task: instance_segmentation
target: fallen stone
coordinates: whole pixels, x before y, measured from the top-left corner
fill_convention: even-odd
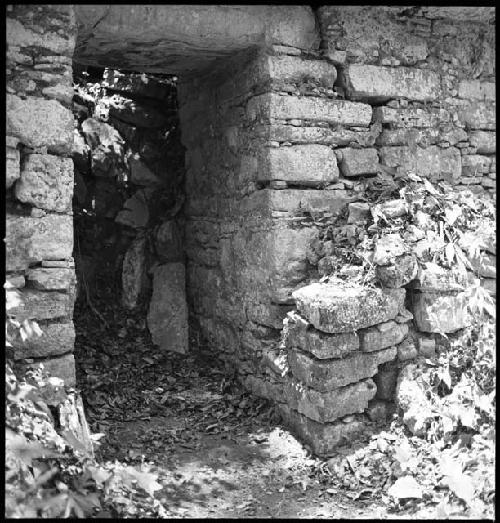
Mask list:
[[[153,343],[163,350],[184,354],[188,352],[188,330],[187,307],[185,293],[185,269],[182,263],[171,263],[156,267],[153,272],[153,292],[147,317],[148,328],[152,336]]]
[[[115,219],[116,222],[136,229],[146,227],[149,221],[150,216],[149,209],[148,200],[151,194],[149,187],[148,190],[141,189],[136,192],[132,197],[125,201],[123,210],[118,213]]]
[[[159,179],[145,164],[141,159],[139,154],[135,153],[130,156],[128,160],[129,165],[130,169],[130,180],[133,184],[144,186],[155,185],[159,183]]]
[[[19,141],[16,137],[6,136],[6,189],[8,189],[19,179],[20,175],[20,152],[17,146]]]
[[[70,154],[72,150],[74,122],[72,111],[66,108],[58,101],[28,96],[22,99],[15,95],[7,93],[6,121],[6,134],[18,138],[22,144],[35,149],[46,147],[49,153],[60,154]]]
[[[44,260],[67,259],[72,256],[73,246],[73,224],[72,217],[68,215],[47,215],[41,218],[18,216],[7,214],[6,225],[6,270],[24,270],[32,263]]]
[[[396,199],[392,200],[389,200],[379,204],[374,205],[374,213],[381,212],[385,215],[384,216],[390,219],[395,218],[406,215],[408,212],[408,205],[404,199]]]
[[[283,403],[286,401],[285,397],[283,384],[269,381],[265,379],[261,379],[250,374],[242,380],[243,386],[253,394],[260,397],[279,403]]]
[[[361,352],[355,353],[341,359],[329,360],[317,360],[300,351],[293,349],[289,351],[288,360],[292,374],[306,385],[318,391],[325,392],[350,384],[375,375],[379,365],[396,358],[398,350],[394,347],[369,353]]]
[[[359,349],[359,341],[357,333],[351,332],[329,335],[317,330],[308,322],[296,312],[294,311],[288,313],[287,317],[284,321],[285,336],[287,348],[297,348],[310,353],[315,357],[319,359],[341,358],[350,353]]]
[[[351,99],[376,102],[384,101],[393,98],[405,98],[409,100],[424,101],[430,101],[438,99],[441,95],[441,84],[439,75],[433,71],[414,68],[402,67],[398,68],[351,64],[345,68],[339,76],[341,84],[348,90]]]
[[[328,392],[319,392],[313,389],[302,386],[300,383],[292,383],[285,386],[285,395],[288,406],[309,418],[322,423],[333,421],[348,414],[361,413],[367,408],[369,401],[375,396],[376,391],[376,387],[372,379],[363,381]]]
[[[425,262],[419,265],[415,280],[411,282],[410,287],[425,292],[437,292],[462,291],[466,289],[468,285],[468,277],[466,271],[460,271],[456,268],[446,269],[433,262]]]
[[[75,270],[71,268],[35,268],[33,269],[29,269],[26,273],[26,278],[30,287],[35,289],[44,290],[59,290],[68,291],[76,282]]]
[[[398,288],[408,284],[417,276],[418,264],[416,256],[412,254],[405,255],[396,257],[393,264],[382,266],[377,265],[376,270],[376,276],[382,286],[390,288]]]
[[[367,222],[371,216],[369,203],[364,202],[353,202],[348,205],[348,215],[347,224],[361,224]]]
[[[349,423],[345,423],[338,421],[331,423],[319,423],[306,417],[284,405],[279,405],[279,411],[285,423],[297,437],[309,445],[313,453],[319,456],[326,457],[335,453],[335,448],[343,444],[351,444],[355,437],[361,434],[366,426],[365,418],[361,416],[355,418]]]
[[[368,352],[377,351],[392,346],[396,345],[402,341],[408,333],[408,325],[404,323],[399,324],[392,320],[366,329],[362,329],[357,332],[359,339],[359,349],[364,352]]]
[[[387,234],[381,237],[376,241],[373,258],[373,264],[380,266],[385,266],[395,262],[400,257],[407,253],[408,248],[399,234],[395,233],[393,234]]]
[[[340,150],[342,154],[342,160],[340,164],[340,169],[343,175],[347,177],[376,173],[379,168],[379,163],[377,150],[373,148],[362,149],[346,148]]]
[[[292,295],[296,302],[299,312],[319,330],[328,333],[353,332],[359,329],[375,325],[394,318],[402,308],[405,294],[405,289],[381,289],[358,287],[344,288],[334,284],[314,283],[295,291]]]
[[[414,319],[419,330],[424,332],[439,333],[451,333],[470,325],[471,319],[467,309],[468,305],[468,299],[466,293],[462,292],[454,294],[441,294],[432,292],[416,292],[412,294],[412,304]]]
[[[73,322],[68,323],[54,323],[40,327],[43,333],[41,337],[31,337],[25,340],[24,342],[20,339],[13,342],[14,354],[14,359],[38,358],[42,358],[54,356],[74,351],[75,332]]]
[[[144,293],[147,285],[146,256],[146,238],[142,237],[133,240],[123,259],[122,274],[122,302],[125,307],[129,309],[136,307],[140,299]]]
[[[43,209],[59,212],[67,212],[71,210],[71,202],[73,194],[73,161],[69,158],[62,158],[57,156],[45,154],[29,154],[24,161],[20,179],[16,184],[15,191],[16,197],[21,201]]]

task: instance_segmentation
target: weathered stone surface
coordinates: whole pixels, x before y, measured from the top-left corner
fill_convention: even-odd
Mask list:
[[[373,264],[380,266],[391,265],[389,264],[394,263],[397,258],[402,256],[409,250],[405,243],[397,233],[393,233],[391,234],[387,234],[381,237],[376,241],[373,259]]]
[[[384,216],[391,219],[406,215],[408,212],[408,205],[404,199],[400,198],[398,199],[388,200],[379,204],[373,205],[374,214],[378,214],[378,212],[383,212]]]
[[[458,95],[460,98],[480,100],[489,100],[493,101],[496,99],[495,86],[495,82],[482,82],[478,80],[463,80],[459,83],[458,90]]]
[[[73,228],[72,217],[65,215],[47,215],[41,218],[7,215],[6,226],[6,264],[7,270],[15,270],[26,269],[30,263],[46,260],[68,259],[72,256],[73,246]]]
[[[318,48],[318,38],[315,19],[310,6],[250,5],[157,5],[153,6],[137,5],[108,5],[75,5],[76,16],[79,27],[77,46],[79,62],[99,66],[113,55],[117,69],[134,70],[180,75],[205,70],[218,58],[225,58],[242,50],[260,46],[264,42],[306,49]],[[140,27],[149,27],[145,33]]]
[[[374,400],[370,402],[370,403],[366,411],[366,414],[371,421],[377,423],[385,423],[389,414],[389,410],[387,402],[379,400]]]
[[[353,176],[358,176],[364,174],[376,173],[378,169],[378,155],[376,149],[362,149],[346,148],[340,150],[342,155],[342,160],[340,164],[340,169],[343,175],[348,177]]]
[[[391,346],[396,345],[402,341],[408,333],[408,325],[404,323],[399,324],[391,320],[366,329],[362,329],[358,331],[359,341],[359,347],[362,352],[370,352],[380,350]]]
[[[397,382],[398,372],[397,366],[392,363],[386,365],[382,365],[373,379],[377,387],[376,398],[387,401],[393,401]]]
[[[477,153],[482,154],[495,154],[496,150],[496,132],[478,131],[471,131],[469,139],[471,146],[477,148]]]
[[[349,204],[348,209],[348,217],[347,224],[357,224],[366,223],[369,219],[371,215],[370,211],[370,207],[368,203],[364,202],[354,202]]]
[[[427,292],[437,292],[460,291],[464,290],[468,285],[468,277],[466,272],[462,272],[455,268],[448,270],[432,262],[427,262],[419,265],[419,267],[416,278],[411,284],[412,288]]]
[[[74,348],[75,332],[73,322],[67,323],[57,323],[41,326],[42,336],[29,338],[24,343],[20,340],[14,343],[14,355],[15,359],[35,358],[49,357],[72,352]]]
[[[373,145],[375,139],[371,133],[366,129],[362,131],[341,128],[337,129],[333,129],[329,127],[307,126],[309,127],[299,127],[291,125],[275,124],[261,127],[263,135],[269,140],[281,142],[289,142],[294,144],[313,143],[331,145],[337,147],[347,146],[352,142],[365,146]]]
[[[146,238],[141,237],[134,240],[125,254],[123,261],[122,272],[122,302],[125,307],[129,309],[136,307],[140,298],[144,293],[147,285],[146,258]]]
[[[16,181],[20,176],[20,152],[17,146],[19,141],[16,137],[6,136],[6,189],[10,188]]]
[[[301,119],[316,122],[325,122],[347,126],[363,126],[368,127],[371,121],[372,111],[371,106],[361,103],[342,100],[333,100],[322,98],[287,96],[283,96],[273,93],[268,93],[251,98],[247,105],[247,115],[251,120],[260,119],[266,120],[270,118],[287,120],[294,119]]]
[[[495,104],[483,102],[474,102],[469,105],[460,109],[458,115],[462,123],[472,129],[485,130],[496,130],[496,115]]]
[[[299,312],[319,330],[329,333],[352,332],[356,330],[374,325],[394,318],[403,307],[405,289],[380,289],[359,287],[343,288],[333,284],[313,283],[294,292],[293,297],[296,302]]]
[[[374,109],[374,117],[375,121],[385,124],[391,124],[397,128],[403,128],[411,130],[411,135],[414,139],[418,139],[418,136],[414,129],[417,128],[434,128],[450,122],[451,118],[450,114],[447,110],[439,108],[427,108],[425,109],[416,107],[394,108],[386,106],[379,106]]]
[[[48,210],[59,212],[66,212],[71,210],[71,201],[73,194],[73,159],[44,154],[29,154],[24,162],[20,180],[16,183],[15,192],[16,196],[20,201]]]
[[[319,456],[328,456],[335,453],[335,448],[340,445],[352,442],[354,438],[362,433],[365,427],[365,423],[363,418],[356,418],[348,423],[338,421],[331,423],[319,423],[304,416],[284,405],[280,405],[279,408],[280,413],[285,423],[296,435],[310,446],[313,453]]]
[[[409,147],[403,146],[397,147],[381,147],[379,151],[381,163],[389,167],[398,167],[407,172],[412,172],[435,181],[439,180],[454,181],[459,179],[461,175],[461,157],[458,149],[451,147],[445,149],[435,146],[431,146],[425,149],[417,148],[414,152]]]
[[[412,298],[412,310],[418,329],[424,332],[428,332],[439,333],[439,332],[450,333],[454,332],[469,325],[471,321],[470,315],[467,311],[468,298],[465,292],[444,295],[438,293],[424,292],[422,293],[413,293]]]
[[[28,364],[27,367],[37,367],[41,363],[43,364],[45,373],[46,371],[50,376],[57,377],[63,380],[65,385],[71,387],[75,387],[76,383],[75,363],[74,354],[68,354],[61,357],[44,360],[36,363]]]
[[[76,280],[74,269],[68,268],[37,268],[33,269],[29,269],[26,274],[26,278],[30,287],[35,289],[44,290],[68,290],[75,284]]]
[[[322,392],[329,391],[374,376],[377,372],[378,365],[395,359],[397,355],[397,350],[394,346],[387,349],[368,353],[358,352],[341,359],[327,360],[320,360],[312,358],[305,353],[294,349],[289,351],[288,359],[291,373],[299,380],[308,386]]]
[[[475,154],[476,155],[464,155],[462,158],[462,175],[465,177],[473,177],[477,176],[481,177],[483,173],[488,173],[490,168],[491,160],[489,157],[484,156]],[[463,184],[463,177],[462,182]]]
[[[412,281],[417,276],[418,264],[416,256],[413,254],[408,254],[394,258],[394,263],[384,266],[377,265],[376,270],[376,275],[378,280],[384,287],[393,288],[397,288],[402,287]]]
[[[188,338],[187,307],[185,293],[185,269],[182,263],[171,263],[156,267],[153,272],[153,292],[147,317],[148,327],[151,333],[154,345],[158,345],[160,349],[185,354],[188,350]]]
[[[57,101],[33,97],[22,99],[15,95],[7,93],[6,122],[6,133],[19,139],[24,145],[34,148],[47,147],[48,152],[59,154],[67,154],[71,153],[73,138],[74,119],[71,110],[66,108]]]
[[[335,182],[338,178],[338,170],[335,157],[331,148],[327,146],[310,144],[276,148],[270,148],[268,151],[268,169],[264,169],[259,172],[259,181],[276,180],[283,180],[290,183],[304,185],[315,185]]]
[[[43,320],[62,318],[71,318],[73,313],[74,297],[73,292],[69,293],[55,292],[45,292],[26,288],[20,291],[21,303],[20,305],[10,310],[9,313],[13,314],[20,320],[28,319]]]
[[[480,282],[481,285],[491,296],[496,297],[496,286],[497,286],[496,282],[496,278],[482,278]]]
[[[376,395],[376,387],[371,378],[360,382],[327,392],[319,392],[316,390],[304,387],[299,383],[291,383],[285,386],[285,395],[288,406],[309,418],[321,423],[330,422],[349,414],[362,413],[367,407],[369,401]]]
[[[413,359],[418,356],[418,351],[416,346],[413,340],[409,338],[407,338],[397,346],[398,356],[398,361],[405,361]]]
[[[141,159],[139,154],[135,153],[136,154],[131,155],[128,160],[130,169],[130,181],[137,185],[145,186],[158,184],[160,180],[145,164]]]
[[[430,101],[438,99],[441,93],[440,79],[438,74],[429,70],[401,67],[395,68],[366,65],[351,64],[343,70],[342,82],[346,87],[352,99],[357,100],[383,101],[393,98],[405,98],[418,101]]]
[[[75,167],[82,173],[88,173],[90,168],[90,149],[86,142],[85,143],[85,138],[81,135],[77,129],[74,129],[72,155]]]
[[[304,351],[311,353],[315,358],[322,359],[339,358],[343,357],[351,352],[359,350],[359,340],[357,332],[352,332],[329,335],[317,330],[297,312],[293,311],[288,313],[285,323],[286,339],[286,345],[290,348],[299,348]]]
[[[25,276],[23,275],[7,275],[6,278],[6,283],[10,284],[12,287],[17,288],[24,288],[25,286]]]
[[[136,192],[132,197],[125,201],[123,210],[119,212],[115,219],[115,222],[135,228],[142,228],[146,226],[149,221],[150,215],[149,210],[148,199],[151,194],[151,187],[147,190],[141,189]]]
[[[267,70],[264,77],[268,75],[274,81],[300,82],[309,79],[313,79],[325,88],[332,88],[337,76],[336,69],[331,63],[321,60],[306,60],[293,56],[281,55],[283,56],[267,56],[264,58]]]

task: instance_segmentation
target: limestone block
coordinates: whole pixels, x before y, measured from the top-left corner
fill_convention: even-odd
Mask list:
[[[461,175],[461,157],[458,149],[451,147],[444,149],[437,146],[431,146],[425,149],[417,147],[415,151],[405,146],[400,146],[396,147],[381,147],[379,151],[381,163],[389,167],[398,167],[408,172],[412,172],[429,179],[433,181],[444,180],[451,182],[459,179]]]
[[[496,115],[495,104],[484,102],[474,102],[469,105],[459,109],[458,114],[460,121],[471,129],[476,130],[480,130],[491,131],[496,129]]]
[[[72,352],[74,348],[75,332],[73,322],[67,323],[54,323],[47,325],[43,325],[40,327],[43,333],[41,337],[32,337],[23,342],[20,340],[14,343],[14,355],[15,359],[35,358],[44,358]]]
[[[358,331],[359,341],[359,347],[362,352],[367,352],[377,351],[401,343],[402,341],[408,333],[409,329],[407,323],[397,323],[391,320],[366,329],[362,329]]]
[[[329,392],[320,392],[316,390],[302,386],[300,383],[291,383],[285,386],[285,393],[286,402],[288,406],[309,418],[321,423],[331,422],[348,414],[361,413],[367,408],[369,401],[376,395],[376,387],[374,383],[370,378]]]
[[[484,174],[488,173],[490,168],[491,160],[490,158],[482,155],[475,154],[473,155],[466,155],[462,156],[462,176],[467,177],[480,177]]]
[[[125,307],[129,309],[136,307],[140,298],[144,293],[147,285],[146,248],[146,238],[140,237],[133,240],[123,259],[122,274],[122,302]]]
[[[38,262],[44,260],[58,260],[68,259],[72,256],[73,246],[73,224],[72,217],[67,215],[56,215],[52,214],[37,218],[7,214],[6,227],[6,270],[25,270],[30,263]]]
[[[6,139],[6,189],[9,189],[16,181],[20,176],[20,152],[17,146],[19,142],[18,138],[7,136]]]
[[[57,377],[65,381],[64,382],[65,386],[71,387],[75,387],[76,383],[75,362],[73,354],[68,354],[58,358],[53,358],[26,365],[26,367],[37,367],[41,362],[44,367],[44,371],[53,377]]]
[[[7,275],[6,278],[6,283],[9,283],[12,287],[17,288],[24,288],[25,286],[25,276],[23,275]]]
[[[409,338],[407,338],[397,346],[398,356],[398,361],[406,361],[414,359],[418,356],[418,351],[416,346],[413,340]]]
[[[366,223],[369,219],[371,215],[370,210],[370,205],[365,202],[354,202],[349,204],[348,209],[348,217],[347,224],[359,224]]]
[[[53,291],[45,292],[26,288],[20,291],[21,304],[8,312],[20,320],[28,319],[43,320],[62,318],[71,318],[73,313],[74,297],[74,292],[66,293]]]
[[[340,150],[342,154],[342,160],[340,164],[340,168],[343,175],[348,177],[366,174],[376,173],[379,168],[378,165],[378,157],[377,150],[372,148],[364,149],[345,148]]]
[[[355,437],[361,434],[366,426],[364,418],[356,418],[348,423],[337,421],[330,423],[319,423],[306,417],[284,405],[279,405],[279,411],[285,423],[296,435],[310,446],[313,453],[319,456],[328,456],[334,454],[337,446],[348,443],[353,441]]]
[[[74,269],[66,268],[35,268],[27,270],[26,278],[30,287],[39,290],[68,290],[75,284],[76,280]]]
[[[160,104],[143,101],[139,102],[123,97],[115,93],[110,99],[109,115],[131,125],[142,128],[160,128],[167,124],[168,119]]]
[[[326,334],[317,330],[297,312],[293,311],[288,313],[287,317],[285,320],[286,346],[289,348],[298,348],[303,351],[311,353],[315,358],[322,359],[340,358],[350,353],[359,350],[360,346],[358,335],[356,332],[351,332],[335,334]]]
[[[22,99],[18,96],[7,93],[6,121],[6,133],[11,136],[17,137],[21,143],[29,147],[36,148],[47,147],[47,152],[58,154],[70,154],[73,142],[74,117],[71,110],[66,108],[57,101],[33,97]]]
[[[419,290],[423,292],[438,292],[461,291],[465,290],[468,285],[468,277],[466,272],[462,272],[455,268],[450,269],[446,269],[432,262],[426,262],[419,265],[419,267],[416,278],[411,284],[411,288]]]
[[[383,124],[391,124],[397,128],[407,128],[413,131],[417,128],[436,128],[451,121],[451,115],[447,110],[439,108],[426,108],[424,109],[416,107],[394,108],[386,106],[379,106],[374,109],[374,120]],[[412,137],[418,141],[418,135],[412,131]]]
[[[332,88],[337,77],[336,68],[329,62],[322,60],[305,60],[294,56],[283,55],[279,56],[266,56],[268,74],[270,79],[297,83],[311,79],[326,88]]]
[[[185,292],[185,269],[182,263],[171,263],[155,267],[153,274],[153,292],[147,317],[148,328],[151,333],[153,342],[162,350],[176,352],[184,354],[188,351],[188,315]]]
[[[271,118],[287,120],[294,119],[307,120],[311,122],[324,122],[347,126],[368,127],[371,122],[372,110],[371,105],[343,100],[334,100],[323,98],[288,96],[281,96],[275,93],[267,93],[250,99],[247,105],[246,112],[250,120]]]
[[[289,142],[294,144],[311,143],[330,145],[337,147],[346,146],[353,142],[359,143],[361,145],[372,145],[374,142],[368,143],[371,138],[371,134],[366,130],[362,131],[340,128],[335,130],[329,127],[299,127],[291,125],[275,124],[271,125],[263,126],[264,132],[267,139],[280,142]]]
[[[412,294],[412,310],[417,327],[420,331],[438,333],[442,332],[447,333],[451,333],[470,325],[471,319],[467,310],[468,298],[465,292],[454,294],[443,294],[427,292]]]
[[[458,95],[460,98],[480,100],[486,100],[495,101],[496,97],[495,86],[495,82],[482,82],[478,80],[463,80],[459,83],[458,90]]]
[[[481,277],[492,278],[496,278],[496,255],[493,255],[486,252],[479,252],[479,254],[472,256],[469,255],[468,258],[475,272]]]
[[[17,198],[21,201],[43,209],[59,212],[67,212],[71,210],[71,202],[73,194],[73,159],[46,154],[29,154],[24,162],[20,180],[16,183],[15,192]]]
[[[351,64],[343,70],[342,81],[350,93],[350,97],[354,100],[382,101],[394,98],[404,98],[419,101],[430,101],[438,99],[441,95],[440,78],[438,74],[430,70],[402,67],[395,68],[370,65],[363,65]]]
[[[288,363],[293,376],[309,387],[322,392],[333,390],[375,375],[379,365],[395,359],[397,355],[396,346],[372,352],[357,352],[341,359],[325,360],[320,360],[310,357],[305,353],[295,349],[290,350],[288,354]]]
[[[417,276],[418,264],[416,256],[413,254],[406,254],[395,258],[392,264],[384,266],[377,265],[376,270],[376,275],[378,280],[384,287],[393,288],[397,288],[405,286]]]
[[[304,185],[315,185],[335,182],[338,178],[338,170],[334,153],[330,147],[323,145],[310,144],[276,148],[270,148],[268,152],[268,167],[259,171],[258,176],[259,181],[278,180],[283,180],[289,183]]]
[[[374,264],[380,266],[390,265],[392,263],[398,258],[404,255],[409,249],[398,233],[393,233],[391,234],[387,234],[377,239],[374,250],[373,261]]]
[[[393,319],[403,307],[405,289],[387,289],[365,288],[361,286],[343,288],[333,284],[319,283],[314,283],[295,291],[292,295],[296,302],[299,312],[319,330],[329,333],[351,332]]]
[[[148,202],[152,187],[147,190],[141,189],[136,192],[132,197],[125,201],[123,210],[119,212],[115,219],[116,222],[136,229],[145,227],[148,224],[150,216]]]
[[[128,160],[130,169],[130,181],[137,185],[145,186],[158,184],[160,180],[147,166],[141,159],[139,154],[135,153],[136,154],[131,155]]]
[[[471,146],[476,148],[478,154],[495,154],[496,150],[496,132],[478,131],[471,131],[469,139]]]

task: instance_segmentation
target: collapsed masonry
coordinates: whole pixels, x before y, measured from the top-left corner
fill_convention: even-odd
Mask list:
[[[7,268],[9,280],[22,291],[26,304],[16,313],[42,321],[45,339],[18,348],[17,359],[42,358],[55,373],[74,380],[72,315],[74,283],[71,201],[73,183],[72,152],[73,129],[71,73],[72,59],[85,64],[152,73],[179,73],[178,96],[182,142],[186,149],[185,205],[183,209],[186,293],[191,325],[200,330],[220,356],[237,369],[241,381],[252,391],[278,402],[286,421],[320,454],[328,454],[337,443],[358,433],[372,419],[383,417],[396,385],[398,363],[433,351],[436,332],[456,332],[468,325],[465,291],[470,281],[415,260],[429,240],[422,236],[433,224],[415,223],[410,237],[383,238],[373,248],[380,288],[334,282],[318,283],[319,277],[350,272],[335,261],[336,236],[326,228],[347,215],[341,234],[358,235],[370,226],[372,184],[410,174],[449,185],[449,191],[469,190],[495,200],[496,174],[494,19],[488,8],[321,7],[317,12],[320,35],[310,8],[277,6],[209,6],[112,6],[104,13],[95,6],[76,6],[79,44],[75,50],[76,24],[73,6],[13,6],[8,13],[7,116],[8,175],[7,180]],[[491,236],[486,235],[475,271],[493,293],[496,286],[496,249]],[[156,270],[152,284],[161,304],[168,300],[169,287],[182,288],[182,275],[165,259]],[[172,18],[194,9],[205,10],[201,18],[209,29],[189,25],[172,27]],[[397,221],[403,214],[392,201],[383,212]],[[134,31],[141,19],[151,31],[139,38]],[[180,30],[193,48],[175,42]],[[208,30],[210,43],[202,45]]]

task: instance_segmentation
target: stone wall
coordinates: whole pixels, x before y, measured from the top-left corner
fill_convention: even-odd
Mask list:
[[[73,131],[72,98],[72,59],[75,42],[76,28],[72,6],[40,6],[14,5],[7,7],[7,55],[6,74],[7,78],[6,137],[7,148],[6,183],[6,279],[20,291],[23,304],[11,312],[20,318],[36,319],[44,332],[42,337],[19,343],[15,348],[15,358],[23,363],[43,360],[47,369],[64,378],[69,385],[74,385],[75,377],[73,350],[75,333],[72,321],[75,290],[75,278],[73,257],[73,221],[71,203],[73,191],[73,163],[71,157]]]

